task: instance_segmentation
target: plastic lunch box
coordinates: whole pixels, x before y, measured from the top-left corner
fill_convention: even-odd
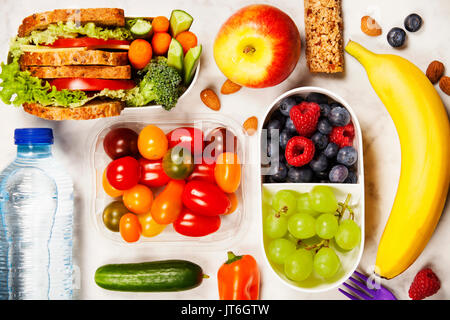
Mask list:
[[[230,118],[216,113],[186,114],[170,113],[158,107],[129,108],[124,110],[121,116],[103,120],[94,127],[90,143],[89,165],[91,174],[91,196],[89,200],[90,218],[95,228],[102,236],[119,245],[138,246],[153,246],[157,244],[186,248],[190,250],[214,250],[225,249],[240,239],[245,233],[246,228],[249,224],[245,196],[250,194],[246,188],[246,182],[250,174],[246,157],[248,156],[246,136],[241,126]],[[103,150],[103,140],[106,134],[112,129],[120,127],[130,128],[139,133],[142,128],[150,124],[156,125],[167,133],[176,128],[184,126],[190,126],[202,129],[205,136],[212,130],[218,127],[225,127],[237,136],[238,144],[238,152],[242,165],[242,178],[240,187],[236,192],[239,204],[235,213],[223,217],[220,229],[216,232],[207,236],[198,238],[182,236],[174,231],[172,225],[167,226],[165,230],[157,236],[152,238],[141,237],[138,242],[129,244],[122,239],[119,233],[108,230],[104,225],[102,219],[102,214],[105,207],[114,200],[105,193],[102,186],[102,176],[104,170],[111,160]],[[152,189],[155,196],[164,188]]]
[[[269,120],[271,115],[279,106],[280,101],[288,96],[299,95],[304,97],[313,92],[320,93],[341,104],[348,110],[351,115],[351,120],[355,128],[355,136],[353,144],[358,151],[357,172],[358,182],[355,184],[319,184],[330,186],[333,190],[338,200],[343,202],[349,192],[351,195],[350,205],[354,208],[355,214],[355,222],[361,227],[361,242],[358,247],[347,253],[343,253],[336,250],[336,252],[340,258],[342,266],[337,274],[329,280],[325,280],[313,274],[307,279],[300,283],[293,282],[286,277],[280,267],[270,262],[264,253],[265,260],[280,281],[288,286],[298,291],[311,293],[329,290],[338,286],[348,279],[355,270],[359,263],[363,252],[364,244],[364,176],[362,138],[360,126],[355,114],[347,102],[335,94],[325,89],[314,87],[301,87],[289,91],[278,97],[268,108],[263,121],[263,127]],[[261,184],[260,218],[259,219],[261,235],[261,244],[264,252],[268,241],[264,237],[262,229],[263,217],[264,213],[269,209],[271,197],[279,190],[288,189],[303,193],[308,192],[319,183],[263,183],[263,179],[261,167],[259,165],[260,170]],[[263,138],[262,130],[259,131],[259,141]],[[262,142],[259,145],[261,155],[261,148]]]

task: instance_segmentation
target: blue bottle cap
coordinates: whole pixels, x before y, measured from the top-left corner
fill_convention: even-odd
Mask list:
[[[53,144],[53,132],[51,128],[24,128],[20,129],[15,129],[14,139],[16,145],[27,144]]]

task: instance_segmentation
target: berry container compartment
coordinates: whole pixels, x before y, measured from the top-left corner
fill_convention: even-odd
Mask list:
[[[234,243],[238,242],[245,233],[248,226],[248,211],[246,201],[246,195],[250,194],[246,182],[250,175],[246,157],[248,156],[247,147],[247,138],[241,126],[233,120],[225,116],[205,113],[199,114],[189,114],[169,113],[160,109],[148,108],[144,114],[139,108],[130,108],[124,110],[121,116],[104,120],[96,125],[92,131],[90,144],[89,164],[91,179],[90,197],[88,201],[90,220],[97,232],[105,238],[118,245],[128,246],[151,247],[160,244],[166,246],[189,248],[189,250],[224,250]],[[109,131],[116,128],[129,128],[138,133],[146,126],[151,124],[156,125],[166,133],[179,127],[195,127],[203,130],[205,137],[212,130],[218,127],[225,127],[237,137],[237,153],[241,162],[241,184],[235,193],[238,200],[238,207],[232,214],[221,217],[221,226],[217,232],[203,237],[189,237],[178,234],[174,229],[172,225],[168,225],[162,233],[154,237],[148,238],[141,236],[137,242],[128,243],[123,240],[120,233],[110,231],[103,223],[102,214],[105,207],[110,203],[121,198],[112,198],[103,191],[102,180],[103,172],[111,160],[105,152],[103,146],[103,139]],[[155,198],[165,187],[151,189]]]
[[[356,269],[359,263],[363,252],[364,244],[364,229],[365,225],[364,218],[364,182],[362,136],[360,126],[355,114],[346,101],[337,95],[325,89],[316,87],[301,87],[289,91],[278,97],[268,108],[263,121],[263,128],[265,128],[274,112],[279,108],[280,103],[284,98],[292,96],[300,96],[304,98],[311,93],[319,93],[328,97],[330,102],[335,102],[339,103],[347,109],[351,116],[351,122],[354,124],[355,134],[353,141],[353,145],[357,151],[358,159],[355,165],[357,179],[357,183],[320,183],[316,182],[306,183],[293,183],[289,182],[279,183],[265,183],[265,175],[270,165],[264,165],[265,151],[263,140],[267,138],[267,136],[262,129],[259,133],[260,144],[259,145],[259,153],[261,157],[260,175],[261,181],[261,214],[259,219],[261,236],[261,242],[266,263],[269,265],[277,278],[289,287],[301,292],[305,292],[309,293],[326,291],[337,287],[347,280]],[[336,247],[333,239],[330,243],[330,247],[334,249],[341,262],[341,266],[338,272],[332,277],[328,279],[323,278],[313,272],[309,278],[300,282],[294,282],[287,278],[283,270],[283,266],[272,263],[267,256],[267,250],[270,239],[264,235],[263,228],[263,221],[265,216],[272,210],[271,205],[271,200],[275,193],[281,190],[291,190],[300,193],[310,192],[313,187],[318,185],[331,187],[338,202],[344,202],[348,194],[352,194],[349,203],[354,212],[354,220],[361,229],[361,242],[353,249],[346,252]],[[348,217],[348,210],[346,214]]]

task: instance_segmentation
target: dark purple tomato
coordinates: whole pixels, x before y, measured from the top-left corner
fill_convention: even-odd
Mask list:
[[[139,153],[137,145],[138,134],[132,130],[128,128],[118,128],[110,131],[105,137],[103,143],[104,149],[106,153],[111,159],[116,160],[116,159],[128,156],[137,157]]]
[[[229,152],[236,153],[238,145],[237,141],[237,137],[230,131],[223,127],[218,127],[213,130],[206,136],[205,143],[205,147],[203,157],[210,157],[215,158],[219,155],[224,152]]]

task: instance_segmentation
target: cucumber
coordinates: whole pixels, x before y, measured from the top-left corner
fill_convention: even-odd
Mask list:
[[[113,264],[105,265],[97,269],[95,275],[95,281],[97,285],[104,289],[117,291],[138,292],[166,292],[181,291],[191,289],[200,285],[204,277],[201,267],[194,263],[183,260],[168,260],[164,261],[159,261],[129,264]]]
[[[183,72],[184,58],[184,54],[183,49],[180,43],[174,38],[172,38],[169,48],[168,53],[168,65],[174,67],[180,74]]]
[[[137,19],[133,24],[131,28],[130,27],[130,31],[135,38],[148,38],[151,36],[152,32],[152,26],[151,22],[143,19]]]
[[[184,11],[182,10],[173,10],[171,14],[170,21],[170,29],[173,37],[175,38],[181,32],[189,30],[189,29],[193,22],[193,17]]]
[[[191,83],[196,71],[198,64],[199,63],[202,50],[202,47],[203,46],[199,45],[195,47],[188,50],[184,59],[184,83],[185,85],[189,85]]]

